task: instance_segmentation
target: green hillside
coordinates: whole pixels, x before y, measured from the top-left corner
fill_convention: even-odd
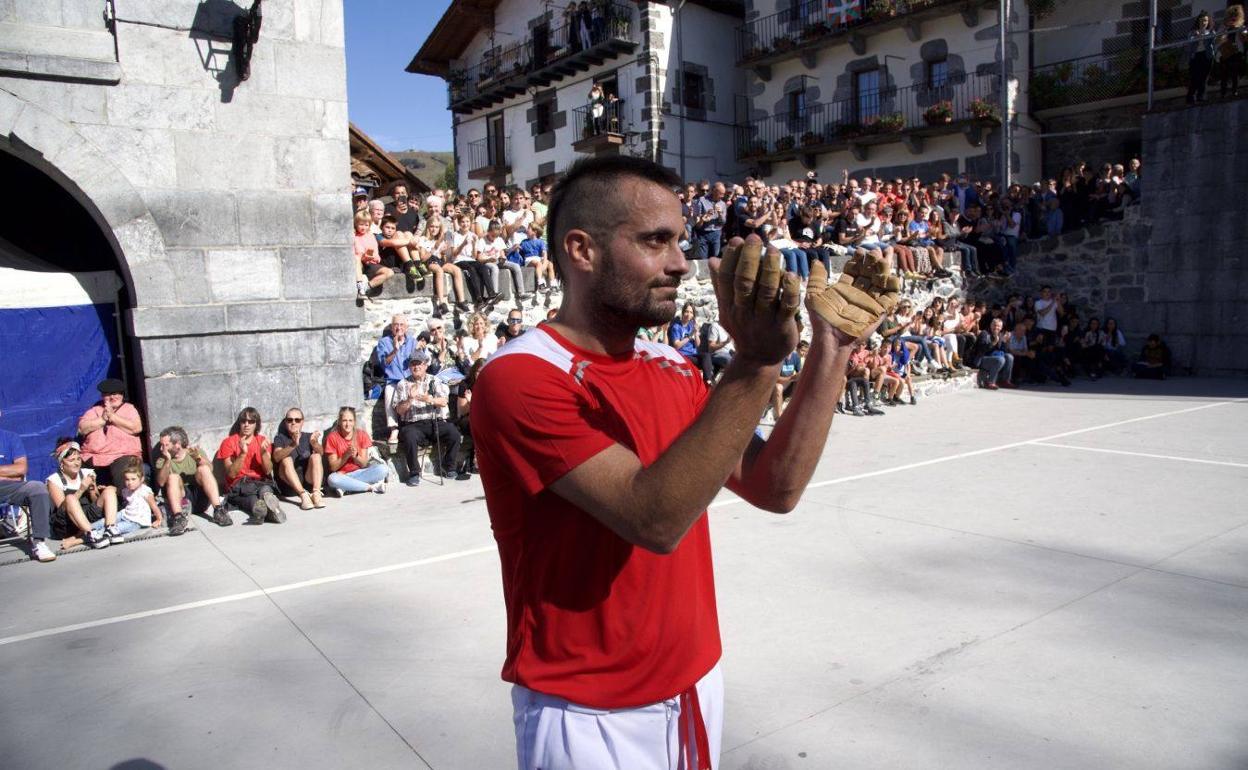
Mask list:
[[[414,175],[430,187],[439,186],[443,178],[446,168],[453,163],[453,152],[431,152],[416,150],[390,151],[391,155],[411,170]]]

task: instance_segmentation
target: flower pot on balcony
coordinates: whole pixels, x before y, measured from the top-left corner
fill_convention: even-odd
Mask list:
[[[940,101],[926,109],[923,115],[925,121],[928,125],[933,126],[948,124],[952,122],[953,116],[952,103],[948,101]]]
[[[797,45],[795,41],[787,37],[781,37],[774,42],[774,47],[777,52],[785,52],[794,49]]]
[[[802,135],[801,144],[805,147],[817,145],[823,142],[823,138],[815,132],[807,131]]]
[[[776,140],[775,145],[777,153],[793,149],[795,145],[795,139],[791,136],[784,136]]]

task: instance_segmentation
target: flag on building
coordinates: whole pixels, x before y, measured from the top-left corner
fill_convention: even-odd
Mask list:
[[[862,20],[862,0],[828,0],[828,8],[830,21],[835,25],[846,26]]]

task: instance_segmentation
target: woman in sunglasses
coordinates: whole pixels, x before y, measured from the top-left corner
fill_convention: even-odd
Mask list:
[[[285,518],[275,493],[276,489],[272,481],[273,465],[270,442],[261,433],[261,420],[258,411],[252,407],[245,407],[239,414],[228,435],[219,447],[216,458],[224,463],[228,504],[249,514],[249,524],[258,525],[267,520],[273,523],[283,523]]]
[[[320,431],[314,432],[304,431],[304,415],[299,408],[291,408],[287,412],[273,439],[272,456],[276,480],[283,495],[299,497],[301,510],[325,507],[322,497],[322,485],[324,474],[322,436]]]

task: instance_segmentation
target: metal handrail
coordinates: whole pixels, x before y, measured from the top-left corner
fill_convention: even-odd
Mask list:
[[[1081,57],[1039,66],[1033,69],[1028,78],[1028,91],[1031,111],[1038,111],[1146,93],[1148,88],[1147,63],[1147,48],[1133,47],[1114,53]],[[1167,88],[1183,85],[1185,81],[1185,64],[1181,51],[1169,50],[1156,53],[1156,88]]]
[[[485,168],[500,168],[509,166],[509,160],[511,156],[511,135],[507,134],[502,141],[502,148],[498,147],[498,141],[496,137],[488,137],[468,143],[466,147],[467,167],[470,171]]]
[[[578,24],[566,24],[549,28],[544,46],[536,50],[533,36],[505,47],[495,48],[485,52],[475,65],[459,69],[452,69],[448,75],[448,101],[451,106],[476,97],[516,76],[531,73],[568,56],[586,49],[586,37],[591,48],[609,40],[635,42],[632,32],[632,15],[628,5],[612,0],[600,0],[591,4],[591,23],[583,36]]]
[[[899,17],[934,6],[955,4],[961,0],[862,0],[856,7],[856,12],[846,4],[833,4],[825,0],[804,0],[794,6],[747,22],[738,28],[737,43],[737,62],[744,62],[792,49],[803,43],[827,37],[842,35],[861,27]],[[846,11],[838,13],[843,7]]]
[[[609,134],[623,134],[625,127],[623,117],[622,102],[618,100],[603,101],[600,105],[602,110],[595,116],[593,103],[573,109],[574,120],[573,124],[579,132],[575,137],[579,140]]]
[[[886,136],[917,129],[976,120],[1001,121],[995,98],[996,77],[992,75],[976,75],[959,74],[943,85],[933,87],[926,84],[883,88],[861,94],[856,98],[815,105],[800,111],[780,113],[737,126],[737,158],[760,157],[847,142],[868,137]]]

